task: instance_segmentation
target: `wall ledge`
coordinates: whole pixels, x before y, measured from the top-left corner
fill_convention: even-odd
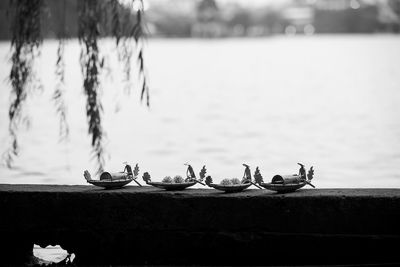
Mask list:
[[[92,186],[38,185],[18,185],[0,184],[0,235],[3,239],[0,249],[1,257],[10,263],[17,263],[24,260],[32,250],[33,242],[42,246],[59,244],[70,252],[75,253],[78,264],[162,264],[201,265],[288,265],[321,264],[400,263],[400,254],[397,250],[400,239],[400,189],[306,189],[283,195],[264,190],[248,190],[240,193],[226,194],[210,189],[191,189],[174,192],[169,192],[150,187],[129,186],[116,190],[105,190]]]

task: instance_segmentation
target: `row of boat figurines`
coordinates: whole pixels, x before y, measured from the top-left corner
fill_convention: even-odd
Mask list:
[[[167,190],[183,190],[198,183],[204,186],[208,186],[226,192],[239,192],[244,190],[253,185],[260,189],[264,188],[281,193],[293,192],[307,185],[316,188],[311,182],[314,175],[314,170],[312,166],[307,173],[304,165],[300,163],[296,163],[301,167],[297,174],[285,175],[274,175],[270,183],[264,181],[258,166],[252,176],[249,164],[242,164],[245,168],[243,176],[241,180],[237,178],[228,179],[224,179],[219,183],[214,183],[211,176],[206,176],[207,171],[205,166],[203,166],[197,177],[193,168],[190,164],[185,164],[187,167],[185,180],[180,174],[172,178],[169,176],[164,177],[161,182],[156,182],[151,180],[151,175],[147,172],[143,173],[142,179],[148,185]],[[101,173],[99,179],[92,179],[91,174],[85,169],[84,176],[88,183],[107,189],[114,189],[123,187],[133,181],[139,186],[143,186],[137,181],[139,172],[138,164],[135,165],[134,170],[129,164],[125,163],[125,167],[123,171],[114,173],[106,172]]]

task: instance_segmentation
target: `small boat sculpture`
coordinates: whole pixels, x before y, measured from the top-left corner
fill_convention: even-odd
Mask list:
[[[246,189],[252,185],[253,185],[261,189],[258,185],[252,182],[252,178],[250,168],[247,164],[243,164],[244,167],[245,165],[245,169],[243,177],[241,181],[237,178],[227,179],[227,178],[222,180],[220,184],[217,184],[213,183],[211,176],[207,176],[205,182],[208,186],[221,191],[228,193],[240,192]]]
[[[193,169],[191,165],[189,164],[184,164],[189,167],[187,167],[186,175],[186,179],[183,179],[181,175],[176,175],[173,179],[169,176],[164,177],[164,179],[160,182],[153,182],[152,183],[150,174],[147,172],[144,173],[142,178],[146,183],[146,184],[159,188],[171,191],[174,191],[183,190],[196,184],[197,183],[201,183],[199,184],[205,185],[206,184],[202,183],[206,173],[206,169],[204,165],[203,167],[199,174],[201,178],[197,179]]]
[[[139,186],[143,186],[137,181],[136,181],[139,170],[138,164],[136,164],[133,173],[131,166],[124,162],[125,166],[124,171],[115,173],[105,172],[101,173],[99,180],[92,179],[91,175],[86,169],[84,172],[84,176],[88,183],[107,189],[114,189],[121,188],[126,185],[133,181],[135,181]]]
[[[312,184],[311,185],[311,181],[314,175],[314,171],[313,167],[310,168],[306,176],[306,170],[303,164],[299,163],[300,167],[299,172],[300,173],[291,175],[277,175],[273,176],[271,183],[264,183],[261,175],[259,171],[258,166],[254,175],[256,182],[261,186],[269,190],[275,191],[279,193],[284,193],[293,192],[305,186],[305,185],[309,185],[314,188],[316,187]]]

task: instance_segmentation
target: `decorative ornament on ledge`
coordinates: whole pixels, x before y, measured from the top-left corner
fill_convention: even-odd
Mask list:
[[[206,183],[208,186],[224,192],[229,193],[240,192],[246,189],[252,185],[256,186],[257,188],[261,189],[261,187],[256,184],[252,181],[250,166],[246,164],[242,164],[245,168],[243,177],[241,181],[237,178],[228,179],[228,178],[223,179],[220,184],[217,184],[213,183],[211,176],[206,177]]]
[[[186,179],[183,179],[181,175],[177,175],[172,178],[169,176],[164,177],[161,182],[152,182],[150,174],[147,172],[144,173],[142,178],[147,184],[159,188],[171,191],[183,190],[196,184],[197,183],[204,185],[203,180],[206,174],[206,169],[204,165],[199,174],[200,178],[197,179],[194,171],[191,165],[186,163],[185,166],[187,166]]]
[[[91,174],[86,169],[84,172],[84,176],[88,183],[107,189],[114,189],[121,188],[126,185],[133,181],[137,183],[140,187],[142,186],[136,179],[138,178],[139,170],[138,164],[135,165],[133,172],[131,166],[124,162],[125,166],[124,171],[115,173],[103,172],[100,176],[98,180],[92,179]]]
[[[293,192],[305,186],[305,185],[309,185],[314,188],[316,187],[310,183],[314,176],[314,172],[313,165],[309,170],[306,175],[306,170],[304,165],[300,163],[297,164],[300,165],[299,173],[291,175],[277,175],[273,176],[271,183],[264,183],[261,175],[257,167],[255,175],[256,182],[261,186],[269,190],[275,191],[279,193],[284,193]]]

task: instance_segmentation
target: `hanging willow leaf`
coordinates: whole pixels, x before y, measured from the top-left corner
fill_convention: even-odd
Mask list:
[[[103,139],[104,135],[101,118],[102,106],[99,97],[100,86],[99,77],[102,67],[104,63],[103,59],[100,55],[98,45],[98,39],[100,35],[100,29],[101,7],[99,1],[95,0],[82,0],[78,2],[79,12],[79,23],[78,36],[82,47],[81,54],[81,66],[84,79],[83,87],[87,98],[86,109],[86,113],[88,121],[88,131],[92,139],[91,143],[93,150],[93,155],[97,162],[97,171],[100,172],[103,170],[104,162],[104,154]]]
[[[124,36],[119,44],[117,48],[118,54],[118,60],[122,63],[123,67],[123,72],[124,76],[123,81],[125,84],[124,88],[125,93],[130,94],[132,85],[131,78],[131,60],[133,52],[133,47],[134,47],[132,39],[126,36]]]
[[[116,45],[118,46],[121,38],[122,32],[120,17],[121,15],[120,9],[121,11],[120,1],[118,0],[110,0],[109,4],[111,9],[111,32],[116,41]]]
[[[67,108],[64,100],[65,86],[65,70],[64,53],[66,38],[65,26],[66,24],[66,0],[61,0],[63,1],[62,6],[61,29],[58,35],[59,42],[57,52],[57,59],[55,69],[56,81],[57,79],[55,90],[52,97],[56,108],[56,111],[59,116],[60,121],[59,125],[60,140],[63,141],[68,139],[69,133],[69,129],[66,117],[67,117]]]
[[[134,23],[132,15],[130,12],[124,12],[120,9],[118,9],[118,14],[115,12],[113,12],[113,17],[121,18],[121,22],[119,26],[121,27],[122,34],[121,38],[121,42],[117,42],[118,60],[122,63],[124,78],[123,76],[124,88],[125,93],[129,95],[131,91],[132,86],[131,73],[131,60],[134,49],[134,43],[137,41],[133,38],[132,29],[132,24]],[[131,0],[128,6],[129,11],[134,9],[135,0]],[[114,39],[115,37],[117,41],[117,36],[114,35]],[[116,26],[114,23],[112,27]]]
[[[67,140],[69,133],[69,129],[67,121],[67,108],[64,100],[65,86],[65,70],[64,53],[65,41],[62,37],[59,41],[57,52],[57,59],[55,69],[56,78],[57,80],[55,90],[52,97],[56,108],[56,111],[59,116],[60,121],[59,132],[61,141]]]
[[[144,8],[142,0],[132,0],[130,4],[131,9],[137,8],[135,23],[132,26],[132,14],[128,13],[119,14],[119,17],[123,17],[123,24],[122,29],[123,35],[119,44],[117,42],[118,50],[118,58],[123,64],[125,88],[125,92],[129,94],[132,86],[131,77],[131,61],[134,48],[134,43],[136,44],[137,52],[137,62],[139,69],[138,81],[141,82],[140,89],[141,87],[141,102],[146,95],[146,103],[148,107],[150,105],[149,90],[144,63],[144,54],[143,50],[145,38],[145,25],[143,17]],[[117,15],[114,13],[113,17]],[[117,36],[113,35],[116,39]]]
[[[136,17],[137,20],[135,25],[133,28],[133,35],[138,46],[138,54],[137,59],[139,66],[139,77],[142,81],[141,97],[141,101],[143,101],[145,94],[146,96],[146,104],[149,108],[150,102],[149,89],[147,81],[147,76],[145,71],[144,60],[144,51],[143,53],[144,46],[145,30],[144,32],[145,25],[144,27],[143,13],[144,11],[143,0],[139,0],[140,2],[140,7],[137,12]]]
[[[11,139],[10,145],[4,155],[4,160],[8,167],[12,167],[14,157],[18,155],[19,148],[17,134],[18,129],[23,120],[23,115],[22,110],[23,104],[26,100],[28,92],[28,87],[30,83],[35,80],[33,69],[34,60],[39,54],[39,48],[42,42],[40,16],[43,5],[43,0],[10,0],[10,12],[13,16],[12,27],[11,49],[13,50],[11,60],[12,65],[9,77],[12,89],[11,94],[11,103],[9,109],[9,135]]]

